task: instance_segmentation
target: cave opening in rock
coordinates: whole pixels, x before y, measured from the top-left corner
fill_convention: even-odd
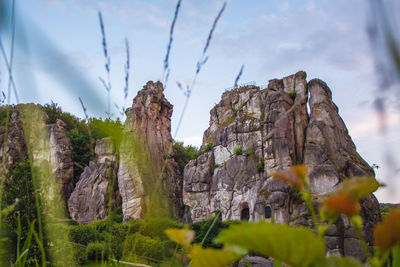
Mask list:
[[[241,212],[241,218],[239,218],[243,221],[248,221],[250,217],[249,209],[250,208],[246,207],[242,209]]]
[[[270,219],[272,215],[272,211],[270,207],[268,206],[266,206],[265,209],[265,217],[266,219]]]

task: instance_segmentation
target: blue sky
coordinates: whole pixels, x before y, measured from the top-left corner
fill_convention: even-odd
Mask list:
[[[387,130],[384,135],[378,132],[379,119],[372,103],[377,95],[379,80],[375,67],[374,54],[367,34],[368,14],[367,0],[314,1],[234,0],[227,2],[227,7],[217,27],[208,52],[209,59],[199,75],[177,139],[189,144],[200,145],[203,131],[208,127],[210,109],[219,101],[224,89],[232,86],[242,64],[246,64],[240,82],[256,81],[260,85],[267,84],[269,79],[280,78],[302,70],[307,72],[309,80],[317,77],[327,82],[333,93],[333,98],[347,126],[360,154],[371,164],[378,164],[380,168],[377,173],[378,179],[390,185],[376,194],[381,202],[400,202],[400,191],[399,158],[395,153],[400,147],[400,117],[398,109],[389,108],[386,118]],[[64,110],[83,117],[78,97],[82,98],[87,106],[89,115],[105,117],[106,105],[106,92],[99,81],[98,76],[106,77],[97,12],[102,10],[111,62],[112,102],[122,106],[130,106],[133,98],[148,80],[158,80],[162,78],[163,63],[176,1],[168,0],[145,1],[123,0],[96,1],[92,0],[17,0],[16,16],[17,20],[16,37],[17,44],[13,68],[17,86],[22,102],[48,103],[52,100],[62,106]],[[174,106],[172,125],[173,135],[185,98],[176,85],[176,81],[186,84],[190,83],[211,25],[223,2],[218,0],[183,0],[175,30],[170,59],[171,72],[165,95]],[[125,51],[124,40],[127,36],[131,45],[131,76],[128,101],[123,99]],[[1,61],[1,88],[7,88],[6,69]],[[3,31],[2,40],[9,51],[9,32]],[[118,111],[114,109],[113,113],[118,117]]]

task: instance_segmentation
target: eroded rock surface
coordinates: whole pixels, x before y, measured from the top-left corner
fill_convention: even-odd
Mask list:
[[[118,180],[122,202],[122,209],[124,216],[124,220],[131,218],[142,218],[146,208],[150,209],[151,202],[156,200],[150,195],[154,193],[159,194],[159,198],[168,197],[165,201],[170,203],[173,213],[178,218],[182,216],[182,180],[179,170],[179,165],[173,160],[171,129],[171,118],[173,107],[164,96],[163,91],[163,85],[159,82],[154,83],[150,81],[144,87],[138,94],[133,101],[133,106],[126,111],[127,118],[125,124],[125,132],[120,151],[120,161],[118,175]]]
[[[109,138],[104,138],[97,141],[95,147],[96,159],[89,164],[83,171],[77,184],[68,201],[68,207],[71,217],[79,223],[81,224],[85,224],[95,220],[105,219],[107,216],[109,211],[115,208],[120,207],[121,203],[118,189],[117,174],[117,168],[114,153],[115,155],[115,149],[112,142]]]
[[[73,171],[72,150],[71,143],[64,128],[67,125],[61,120],[57,119],[56,124],[48,125],[49,138],[50,152],[51,161],[56,168],[55,172],[58,178],[58,182],[60,183],[61,187],[62,198],[67,202],[74,188],[73,183]]]
[[[40,105],[28,104],[20,104],[15,106],[5,106],[4,109],[9,108],[9,120],[7,126],[0,126],[0,160],[2,163],[4,156],[5,172],[10,167],[19,162],[22,162],[30,158],[34,161],[38,162],[44,160],[50,162],[56,177],[56,182],[60,185],[59,189],[63,199],[67,201],[73,189],[73,164],[71,156],[71,144],[64,128],[65,123],[60,120],[55,124],[45,125],[46,116]],[[29,157],[27,145],[30,141],[31,147],[31,154]],[[25,126],[24,124],[23,114],[25,114]]]
[[[359,175],[374,176],[373,170],[358,154],[345,125],[338,113],[338,109],[332,101],[332,93],[325,83],[317,79],[306,82],[306,72],[299,72],[282,79],[271,80],[267,89],[262,90],[254,86],[241,87],[224,93],[220,101],[210,112],[210,127],[204,132],[202,149],[212,146],[212,150],[189,162],[184,170],[183,197],[184,203],[193,221],[206,220],[219,211],[223,219],[247,219],[254,221],[274,217],[275,222],[313,227],[308,210],[295,191],[286,184],[271,177],[272,172],[286,169],[297,164],[306,164],[314,200],[320,199],[328,194],[345,179]],[[345,220],[341,217],[327,236],[328,252],[354,256],[360,259],[364,258],[358,240]],[[367,241],[372,245],[372,229],[380,219],[378,201],[372,195],[362,201],[362,215],[365,221],[364,226]],[[306,111],[309,103],[310,114]]]

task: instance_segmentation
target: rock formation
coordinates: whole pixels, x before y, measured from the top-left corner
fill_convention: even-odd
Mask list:
[[[55,171],[59,181],[61,188],[62,197],[66,203],[74,188],[73,185],[73,169],[72,152],[71,143],[64,128],[67,125],[61,120],[57,118],[56,124],[51,124],[47,126],[49,134],[50,156],[52,164],[57,167]]]
[[[305,72],[299,72],[282,79],[270,80],[267,89],[261,90],[255,86],[240,87],[224,93],[220,102],[211,110],[210,127],[204,132],[202,149],[205,153],[188,163],[184,170],[183,201],[193,222],[208,219],[219,211],[223,219],[247,219],[253,221],[273,217],[276,222],[297,225],[313,226],[307,208],[291,187],[283,182],[272,178],[270,174],[297,164],[305,164],[308,168],[313,198],[317,200],[329,193],[345,179],[355,176],[374,176],[373,170],[359,155],[338,112],[336,105],[332,102],[331,91],[325,83],[315,78],[307,83]],[[327,237],[328,252],[354,256],[361,259],[364,257],[358,240],[349,227],[349,222],[341,217],[329,231]],[[364,230],[368,242],[372,245],[372,228],[380,219],[378,201],[372,195],[362,201],[362,215],[365,221]],[[310,108],[310,115],[307,111],[307,102]]]
[[[46,117],[40,105],[28,104],[20,104],[15,106],[3,107],[5,109],[9,109],[9,119],[7,127],[4,125],[0,127],[0,160],[5,163],[5,171],[16,163],[25,161],[30,158],[34,161],[46,160],[51,163],[56,175],[57,183],[60,184],[60,190],[63,198],[66,202],[73,189],[73,165],[71,157],[71,144],[64,128],[65,123],[60,120],[55,124],[45,126],[45,121]],[[30,152],[31,156],[28,155],[28,148],[27,144],[31,144]],[[44,133],[46,136],[39,136]],[[25,125],[23,122],[25,118]]]
[[[154,83],[150,81],[144,87],[138,94],[133,101],[133,106],[126,111],[127,118],[125,124],[125,136],[120,149],[120,161],[118,175],[118,180],[119,188],[122,199],[122,209],[124,216],[124,220],[131,218],[141,218],[144,214],[146,207],[149,212],[152,205],[156,200],[161,204],[166,201],[170,203],[173,213],[178,218],[182,216],[182,180],[179,170],[179,165],[173,160],[171,129],[171,118],[173,107],[164,96],[163,91],[163,85],[159,82]],[[162,200],[165,195],[167,200]]]
[[[111,209],[119,207],[121,205],[116,175],[117,174],[117,170],[114,146],[109,137],[104,139],[98,140],[95,147],[96,159],[89,164],[83,171],[77,184],[68,201],[68,207],[71,217],[79,223],[81,224],[85,224],[95,220],[105,219]]]

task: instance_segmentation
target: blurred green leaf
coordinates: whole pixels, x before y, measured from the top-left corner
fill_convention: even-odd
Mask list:
[[[331,256],[326,258],[319,260],[310,266],[313,267],[360,267],[364,266],[363,264],[354,258],[350,257]]]
[[[220,267],[227,266],[238,260],[245,255],[244,253],[240,253],[236,251],[227,250],[223,250],[210,248],[203,248],[198,244],[193,245],[189,255],[192,259],[191,267],[201,267],[205,266],[212,267]]]
[[[238,225],[233,225],[228,229],[222,231],[216,241],[228,245],[234,245],[275,259],[293,266],[307,266],[316,261],[324,258],[325,254],[325,243],[324,239],[317,236],[311,229],[303,227],[294,227],[287,225],[277,225],[263,222],[257,223],[245,223]]]

